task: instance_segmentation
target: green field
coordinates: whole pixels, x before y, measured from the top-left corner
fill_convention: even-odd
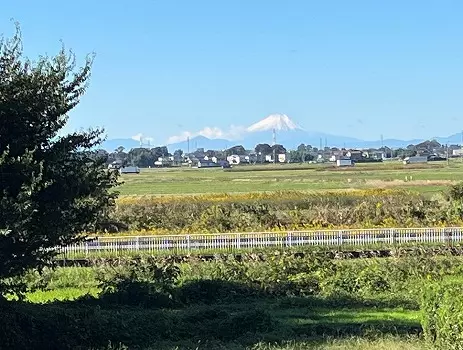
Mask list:
[[[268,254],[265,261],[256,261],[250,254],[246,260],[234,261],[227,258],[209,262],[198,260],[179,263],[179,275],[172,280],[164,277],[177,275],[165,258],[134,260],[127,258],[112,262],[101,260],[93,267],[68,267],[44,270],[42,275],[33,272],[25,275],[28,286],[41,286],[42,290],[26,293],[26,302],[13,301],[0,312],[12,330],[4,340],[12,348],[24,349],[31,347],[19,346],[26,335],[38,347],[45,344],[54,349],[63,344],[63,348],[121,349],[234,349],[238,350],[357,349],[426,349],[421,332],[420,292],[428,279],[436,279],[443,275],[461,275],[461,257],[445,257],[411,256],[398,259],[318,260],[315,255],[298,258],[291,254],[274,252]],[[103,292],[101,281],[108,281],[115,289]],[[54,329],[54,334],[43,333],[48,329]],[[156,272],[163,271],[164,275],[162,279]],[[110,339],[113,347],[105,347]],[[283,263],[287,268],[281,269]]]
[[[405,165],[399,162],[391,162],[363,164],[358,164],[352,168],[337,168],[332,165],[298,165],[290,164],[258,166],[237,166],[232,169],[225,170],[216,168],[202,169],[189,168],[155,169],[143,169],[139,175],[126,175],[122,176],[123,185],[118,188],[121,195],[169,195],[219,193],[227,193],[294,190],[301,191],[319,191],[349,189],[382,188],[400,188],[418,192],[431,194],[441,191],[450,185],[463,180],[463,164],[458,159],[449,163],[445,162],[437,162],[425,164]]]

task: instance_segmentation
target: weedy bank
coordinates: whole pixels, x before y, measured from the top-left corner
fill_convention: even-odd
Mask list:
[[[441,195],[428,198],[419,194],[398,190],[378,190],[370,190],[318,193],[296,192],[284,192],[233,194],[215,194],[184,197],[175,196],[153,197],[122,197],[117,203],[117,207],[110,214],[106,224],[100,227],[100,231],[139,234],[173,234],[274,231],[338,228],[405,227],[430,227],[461,224],[463,211],[459,205],[460,201],[459,193],[448,194],[448,190]],[[460,188],[456,185],[451,188]]]

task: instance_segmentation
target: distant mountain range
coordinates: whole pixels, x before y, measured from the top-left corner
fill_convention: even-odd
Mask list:
[[[426,140],[424,139],[414,139],[410,140],[388,139],[372,141],[367,141],[350,137],[329,134],[318,132],[314,132],[306,131],[295,123],[286,114],[273,114],[260,121],[246,128],[240,140],[212,139],[202,136],[196,136],[184,141],[167,145],[171,153],[178,148],[184,151],[193,151],[199,148],[218,150],[229,148],[235,145],[242,145],[247,149],[254,149],[255,145],[262,143],[272,144],[274,136],[277,143],[283,145],[288,149],[295,149],[300,143],[309,144],[316,147],[328,145],[330,147],[363,148],[378,148],[384,145],[392,148],[405,147],[411,144],[417,144]],[[109,139],[102,144],[102,148],[108,151],[112,151],[121,146],[127,150],[133,148],[140,147],[140,142],[133,139]],[[433,139],[442,144],[461,144],[461,134],[457,133],[446,137],[434,137],[428,139]]]

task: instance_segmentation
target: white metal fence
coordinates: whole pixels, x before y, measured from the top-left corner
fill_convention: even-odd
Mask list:
[[[180,235],[123,236],[100,237],[78,244],[72,245],[62,248],[62,252],[68,257],[79,256],[86,256],[94,254],[115,254],[131,252],[141,252],[154,253],[163,251],[175,253],[205,250],[214,251],[235,251],[240,249],[253,248],[279,247],[318,246],[363,246],[379,244],[389,244],[387,245],[414,243],[420,244],[439,243],[457,243],[463,241],[463,227],[449,227],[445,228],[404,228],[370,229],[329,230],[307,231],[291,231],[280,233],[270,232],[248,233],[202,234]]]

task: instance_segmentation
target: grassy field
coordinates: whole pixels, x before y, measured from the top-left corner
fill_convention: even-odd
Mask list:
[[[276,191],[292,190],[303,191],[316,191],[351,189],[380,188],[398,188],[431,194],[441,191],[450,185],[463,180],[463,164],[458,160],[450,162],[435,162],[426,164],[404,165],[398,162],[359,164],[352,168],[337,168],[331,165],[297,165],[292,164],[257,166],[239,166],[226,170],[214,168],[204,169],[185,168],[179,169],[143,169],[139,175],[126,175],[122,176],[123,185],[118,189],[122,195],[136,195],[199,194],[208,193]]]

